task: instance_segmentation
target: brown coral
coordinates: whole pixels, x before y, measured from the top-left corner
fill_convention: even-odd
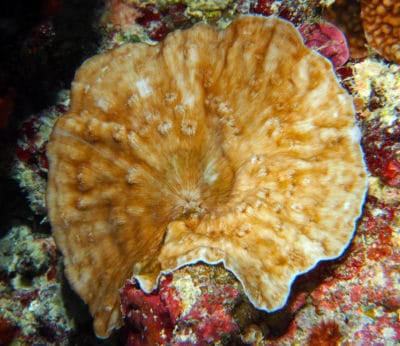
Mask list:
[[[210,263],[222,262],[242,283],[251,301],[260,309],[275,310],[285,303],[295,276],[312,268],[319,260],[338,257],[351,239],[366,189],[365,172],[355,124],[351,99],[339,85],[328,61],[303,45],[301,37],[290,23],[276,18],[244,17],[235,21],[223,32],[201,23],[186,31],[175,31],[159,45],[129,44],[89,59],[78,71],[72,87],[71,110],[56,123],[48,149],[50,163],[48,193],[48,209],[55,239],[65,257],[66,273],[74,288],[89,305],[97,336],[106,337],[121,323],[118,290],[133,273],[146,291],[152,290],[160,273],[201,260]]]
[[[368,42],[371,47],[377,50],[379,54],[389,61],[400,63],[400,2],[397,0],[361,0],[361,14],[365,35]]]

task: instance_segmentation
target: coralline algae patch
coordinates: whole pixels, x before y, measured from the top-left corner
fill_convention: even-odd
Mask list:
[[[52,237],[41,234],[35,234],[26,226],[19,226],[11,229],[0,241],[0,345],[66,345],[75,327],[74,322],[69,316],[64,306],[59,275],[62,271],[58,253]]]
[[[240,285],[233,275],[225,270],[222,266],[210,266],[202,264],[184,267],[171,274],[161,277],[157,290],[149,294],[144,293],[134,280],[127,282],[121,291],[122,303],[122,310],[125,317],[125,327],[127,331],[127,345],[193,345],[228,344],[239,340],[239,316],[238,307],[244,298],[244,293]],[[248,313],[247,320],[251,319]]]
[[[299,26],[298,30],[302,34],[304,41],[307,46],[316,50],[321,54],[329,59],[333,63],[334,68],[338,68],[346,63],[349,57],[349,51],[346,38],[340,30],[332,24],[327,22],[322,21],[318,23],[306,23]]]

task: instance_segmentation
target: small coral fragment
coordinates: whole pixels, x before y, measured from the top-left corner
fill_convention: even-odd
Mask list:
[[[397,0],[361,0],[361,14],[363,26],[367,41],[371,47],[377,50],[379,54],[389,61],[400,63],[400,2]]]
[[[355,222],[359,215],[366,188],[366,175],[350,96],[340,87],[329,61],[305,46],[293,25],[279,18],[241,17],[222,31],[201,23],[188,30],[171,33],[164,41],[154,46],[143,44],[127,44],[86,61],[77,73],[72,87],[70,112],[57,121],[48,146],[50,164],[47,203],[55,241],[64,255],[66,273],[73,287],[90,307],[97,336],[106,337],[122,323],[118,290],[133,274],[145,291],[150,293],[156,286],[159,275],[194,262],[222,263],[240,280],[248,297],[257,308],[270,311],[278,309],[285,304],[294,278],[315,266],[318,261],[337,257],[343,252],[353,235]]]

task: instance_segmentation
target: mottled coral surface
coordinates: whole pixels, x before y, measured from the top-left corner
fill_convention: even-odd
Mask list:
[[[67,275],[75,289],[88,304],[95,319],[95,329],[99,336],[108,336],[113,328],[119,325],[119,300],[116,292],[126,278],[135,275],[144,289],[151,292],[159,274],[201,260],[211,264],[222,262],[242,283],[249,298],[258,308],[273,312],[284,305],[295,277],[311,268],[319,261],[337,257],[343,252],[352,237],[366,189],[366,175],[351,100],[338,83],[329,62],[303,44],[301,36],[289,22],[273,18],[246,16],[233,21],[223,32],[201,23],[188,30],[174,32],[158,45],[128,44],[89,59],[76,74],[71,93],[71,109],[55,125],[47,151],[50,162],[47,203],[53,234],[64,256]],[[104,286],[104,292],[93,295],[93,287]],[[117,82],[119,86],[117,94],[112,86]]]

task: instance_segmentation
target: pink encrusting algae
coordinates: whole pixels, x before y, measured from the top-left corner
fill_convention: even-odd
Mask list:
[[[239,332],[239,327],[233,316],[232,311],[241,299],[242,292],[232,284],[232,275],[227,282],[215,282],[210,274],[216,273],[222,269],[208,271],[209,276],[202,281],[193,279],[192,275],[199,274],[208,270],[206,264],[161,277],[157,290],[151,293],[144,293],[134,280],[127,282],[121,291],[122,312],[124,316],[127,339],[127,345],[153,345],[157,344],[190,345],[208,345],[224,340],[224,342],[232,341]]]
[[[305,23],[299,26],[298,28],[304,39],[305,44],[309,47],[315,49],[330,60],[335,68],[337,68],[345,64],[349,57],[349,50],[347,45],[347,41],[343,33],[336,27],[332,24],[327,22],[321,22],[317,23]]]

